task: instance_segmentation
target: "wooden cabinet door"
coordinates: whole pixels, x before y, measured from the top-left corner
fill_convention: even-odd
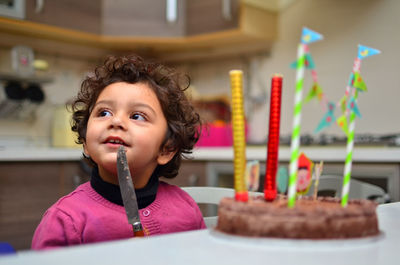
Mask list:
[[[38,12],[36,12],[36,0],[26,0],[26,20],[64,28],[99,34],[101,33],[101,24],[102,0],[92,0],[88,1],[76,0],[58,0],[44,1],[43,8]]]
[[[171,179],[162,178],[163,181],[179,186],[183,187],[188,186],[207,186],[206,171],[206,162],[202,161],[194,161],[186,160],[181,162],[182,164],[179,173],[175,178]]]
[[[30,249],[33,234],[45,211],[60,198],[74,190],[79,185],[90,178],[82,171],[79,162],[9,162],[5,163],[0,163],[0,240],[9,243],[17,250]]]
[[[154,0],[150,1],[146,0],[120,0],[116,1],[112,0],[103,0],[103,10],[102,33],[109,36],[150,37],[179,37],[184,35],[185,23],[185,16],[184,16],[186,1],[184,0],[177,0],[177,20],[173,23],[168,23],[166,17],[166,0]]]
[[[221,31],[238,28],[239,4],[239,0],[231,0],[227,1],[221,0],[191,0],[187,1],[186,14],[186,35],[192,35],[216,32]],[[224,8],[223,5],[224,2],[230,2],[230,18],[224,16],[223,11]]]

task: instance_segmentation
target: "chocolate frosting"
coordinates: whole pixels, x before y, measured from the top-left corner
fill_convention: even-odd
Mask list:
[[[297,200],[294,208],[288,208],[287,199],[285,196],[279,196],[274,201],[270,202],[265,201],[263,197],[251,197],[248,202],[242,202],[236,201],[232,198],[225,198],[221,200],[218,211],[218,219],[217,230],[231,234],[258,237],[267,237],[290,238],[313,239],[353,238],[371,236],[379,234],[378,223],[376,212],[377,203],[367,200],[349,200],[347,207],[342,207],[339,198],[327,197],[318,197],[316,201],[309,197],[305,197]]]

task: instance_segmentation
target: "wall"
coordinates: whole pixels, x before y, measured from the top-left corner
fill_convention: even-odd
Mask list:
[[[373,133],[377,134],[400,133],[400,124],[396,116],[400,111],[400,105],[396,102],[400,96],[400,77],[397,72],[400,68],[400,54],[397,49],[400,45],[400,35],[397,27],[400,23],[400,17],[397,12],[400,8],[400,0],[297,0],[279,14],[279,39],[274,44],[271,53],[267,55],[260,54],[250,58],[232,59],[215,63],[203,63],[196,65],[192,73],[193,85],[202,91],[211,91],[215,83],[220,85],[214,89],[220,90],[225,89],[225,93],[230,93],[229,88],[228,71],[238,66],[242,67],[249,79],[245,83],[246,94],[261,97],[270,93],[270,78],[273,73],[282,73],[284,77],[282,103],[281,135],[291,135],[293,104],[294,98],[295,70],[289,68],[289,64],[295,60],[302,27],[305,26],[324,35],[324,40],[309,45],[310,50],[315,62],[320,84],[328,98],[336,103],[343,96],[350,72],[357,54],[357,45],[361,44],[381,50],[381,54],[364,59],[361,68],[361,73],[368,87],[368,92],[359,94],[358,105],[362,115],[356,122],[356,133]],[[268,119],[268,100],[264,100],[264,104],[252,106],[247,105],[249,120],[252,128],[250,138],[254,141],[264,142],[267,133]],[[302,115],[302,133],[312,133],[324,113],[316,100],[304,105]],[[312,84],[311,73],[307,71],[305,76],[304,97]],[[341,130],[336,126],[332,126],[322,133],[344,136]],[[207,67],[207,70],[199,71],[203,67]]]
[[[400,53],[396,51],[400,45],[400,35],[396,26],[400,24],[400,17],[397,13],[400,8],[400,0],[296,0],[279,14],[279,37],[269,54],[258,54],[250,57],[218,59],[201,62],[191,62],[181,66],[191,75],[193,86],[201,93],[230,94],[228,71],[235,68],[243,69],[245,78],[246,111],[251,128],[250,139],[254,142],[264,143],[267,133],[269,105],[270,79],[273,73],[283,73],[284,79],[282,106],[281,135],[291,135],[295,71],[289,68],[289,64],[294,61],[302,27],[306,26],[324,35],[324,40],[310,45],[310,49],[314,59],[321,86],[330,100],[337,102],[343,95],[357,50],[357,44],[361,44],[382,50],[382,54],[367,58],[362,63],[361,71],[368,88],[368,92],[360,94],[358,104],[363,117],[356,122],[356,133],[368,133],[383,134],[400,132],[400,124],[397,117],[400,107],[397,101],[400,96],[400,76],[397,72],[400,67]],[[85,74],[96,63],[81,60],[77,57],[69,58],[37,54],[35,57],[48,60],[50,67],[48,74],[54,78],[54,82],[44,86],[47,98],[45,104],[39,109],[37,119],[30,123],[0,120],[0,139],[22,138],[35,141],[39,145],[50,144],[50,132],[53,109],[58,105],[62,104],[75,95]],[[302,133],[312,133],[324,113],[316,101],[304,105],[302,116]],[[9,50],[0,49],[0,71],[10,67]],[[323,132],[343,136],[343,134],[337,126],[332,126]],[[311,73],[306,71],[304,97],[311,84]]]
[[[53,113],[56,108],[65,104],[70,99],[75,96],[80,86],[81,81],[86,73],[90,70],[95,63],[81,60],[78,58],[72,58],[57,56],[51,56],[44,54],[35,54],[35,59],[42,59],[47,61],[50,67],[47,72],[39,72],[38,75],[44,75],[53,78],[53,82],[41,85],[46,97],[44,102],[36,111],[36,118],[31,120],[16,120],[0,119],[0,145],[7,145],[16,146],[21,145],[44,146],[50,145],[51,139],[51,129],[53,117]],[[11,72],[11,60],[10,49],[2,48],[0,51],[0,72]]]

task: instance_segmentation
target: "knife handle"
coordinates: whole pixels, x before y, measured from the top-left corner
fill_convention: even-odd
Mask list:
[[[141,223],[140,222],[136,222],[133,224],[133,228],[134,236],[137,237],[144,237],[145,235],[144,236],[144,231]]]
[[[144,231],[142,230],[138,231],[134,231],[134,237],[144,237],[145,235],[144,236]]]

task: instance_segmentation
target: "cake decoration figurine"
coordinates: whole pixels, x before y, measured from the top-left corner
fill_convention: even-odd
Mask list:
[[[269,124],[268,143],[266,165],[266,170],[264,186],[264,196],[267,201],[271,201],[275,199],[277,195],[277,190],[276,177],[278,165],[279,138],[280,134],[280,122],[281,106],[282,84],[282,77],[279,73],[272,76],[271,85],[270,108]]]
[[[314,164],[304,153],[301,153],[298,160],[297,184],[296,187],[297,191],[297,195],[303,195],[307,194],[312,182],[312,175]]]
[[[289,168],[288,200],[288,207],[291,208],[295,207],[296,193],[297,174],[298,166],[299,149],[300,141],[301,116],[302,102],[302,94],[304,79],[304,75],[306,55],[306,51],[308,51],[308,44],[321,40],[323,38],[322,35],[305,27],[304,27],[302,31],[301,42],[298,46],[297,55],[296,80],[295,98],[294,102],[293,125],[292,135],[291,142],[291,156]]]
[[[244,201],[245,203],[248,199],[248,192],[246,188],[245,178],[244,178],[246,163],[246,152],[245,129],[244,109],[243,102],[243,72],[240,70],[230,70],[230,76],[232,95],[232,122],[233,138],[234,160],[234,179],[235,199],[239,201]]]
[[[283,166],[281,166],[278,168],[277,177],[277,185],[278,193],[281,194],[285,194],[287,190],[289,175],[288,177],[288,172],[287,167]]]
[[[258,160],[253,160],[246,163],[246,175],[245,173],[247,188],[250,191],[257,191],[259,188],[260,165],[260,164]]]
[[[313,200],[315,201],[317,198],[318,193],[319,179],[322,173],[323,169],[323,161],[320,161],[320,163],[315,165],[314,176],[314,187]]]

